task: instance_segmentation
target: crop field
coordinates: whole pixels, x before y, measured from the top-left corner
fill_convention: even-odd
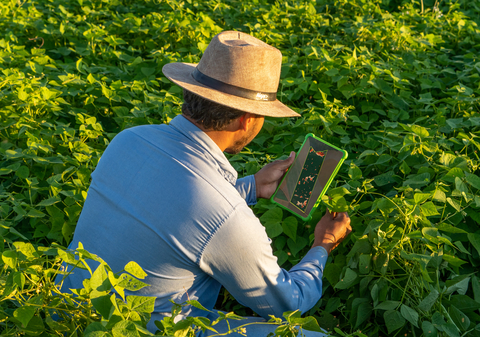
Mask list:
[[[298,150],[308,132],[350,153],[312,220],[306,223],[264,199],[253,208],[272,240],[272,247],[280,265],[288,270],[305,255],[312,243],[314,226],[326,209],[349,212],[354,232],[332,253],[325,268],[323,298],[305,315],[286,314],[278,332],[287,335],[300,326],[307,328],[318,325],[336,336],[480,336],[480,69],[480,2],[476,0],[348,0],[273,1],[205,0],[1,0],[0,9],[0,336],[151,336],[145,327],[153,308],[153,298],[124,295],[124,291],[143,287],[144,271],[133,261],[122,271],[112,271],[106,263],[91,272],[93,277],[73,294],[60,293],[53,282],[62,260],[82,268],[86,259],[102,260],[79,247],[74,251],[67,250],[88,191],[90,176],[112,138],[123,129],[138,125],[167,123],[181,112],[182,92],[162,75],[162,65],[175,61],[198,63],[212,36],[226,29],[246,32],[282,50],[283,60],[278,99],[301,114],[299,118],[267,119],[261,133],[240,154],[228,156],[240,176],[254,173],[264,165]],[[189,317],[185,324],[166,319],[159,325],[161,335],[193,336],[194,330],[214,328],[206,319]],[[250,309],[242,307],[223,289],[216,309],[252,316]]]

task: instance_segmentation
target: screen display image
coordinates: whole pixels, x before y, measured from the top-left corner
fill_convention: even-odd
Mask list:
[[[305,141],[295,160],[272,198],[272,200],[295,214],[303,218],[308,218],[311,212],[317,204],[317,200],[323,195],[328,187],[342,162],[347,157],[347,153],[319,139],[312,136],[308,136]]]
[[[316,151],[310,146],[302,171],[290,202],[291,203],[298,208],[303,212],[304,212],[309,201],[314,187],[318,177],[318,173],[320,172],[323,162],[328,151]]]

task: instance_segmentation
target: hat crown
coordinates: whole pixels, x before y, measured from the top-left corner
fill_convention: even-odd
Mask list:
[[[235,86],[255,91],[268,92],[275,92],[277,91],[280,78],[282,57],[281,51],[247,34],[233,31],[227,31],[216,35],[212,40],[205,51],[197,67],[200,72],[216,80]]]

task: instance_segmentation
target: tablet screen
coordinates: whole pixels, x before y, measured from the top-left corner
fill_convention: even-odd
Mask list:
[[[325,193],[338,168],[346,157],[346,152],[338,149],[327,143],[317,138],[311,136],[306,139],[295,160],[285,176],[272,199],[274,201],[303,218],[307,218],[316,204],[318,199]]]

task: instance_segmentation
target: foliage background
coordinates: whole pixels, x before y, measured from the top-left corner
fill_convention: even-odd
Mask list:
[[[369,336],[401,335],[446,336],[480,336],[480,284],[476,274],[480,263],[479,90],[480,4],[476,1],[392,1],[386,0],[248,1],[106,1],[12,0],[0,2],[0,233],[2,240],[0,322],[3,335],[86,333],[103,329],[91,322],[103,320],[106,335],[119,323],[140,335],[150,308],[121,307],[122,301],[105,297],[106,285],[128,288],[105,265],[97,272],[93,287],[87,284],[82,294],[86,304],[66,294],[67,304],[55,301],[52,277],[57,271],[60,259],[72,261],[74,256],[64,250],[71,238],[88,189],[91,174],[110,140],[121,130],[140,124],[167,123],[180,112],[181,92],[162,75],[161,66],[174,61],[197,62],[214,34],[227,29],[245,31],[280,49],[284,56],[278,98],[303,115],[297,119],[267,120],[261,134],[243,152],[229,159],[242,176],[253,173],[265,164],[299,148],[305,134],[311,132],[348,151],[349,157],[330,192],[329,208],[350,211],[354,232],[330,257],[324,276],[324,296],[310,312],[324,328],[342,335],[360,330]],[[304,223],[262,200],[254,209],[274,241],[273,247],[281,265],[288,269],[308,251],[315,222],[326,208],[322,206],[311,223]],[[219,308],[249,314],[225,292],[218,304]],[[50,317],[61,312],[65,323],[55,323]],[[89,258],[88,253],[79,249],[76,258]],[[143,275],[135,269],[127,268],[134,277]]]

